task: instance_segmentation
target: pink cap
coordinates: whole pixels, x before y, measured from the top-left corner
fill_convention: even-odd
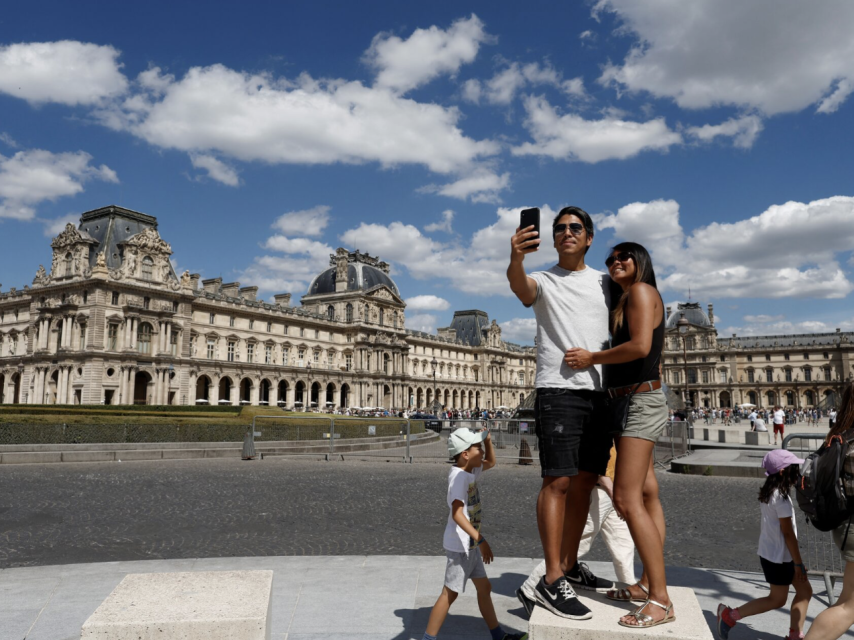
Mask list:
[[[771,451],[764,456],[762,465],[766,471],[765,476],[772,475],[793,464],[801,464],[805,461],[799,458],[789,451],[784,449],[779,449]]]

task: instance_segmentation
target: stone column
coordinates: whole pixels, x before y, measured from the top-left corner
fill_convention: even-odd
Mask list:
[[[287,388],[285,401],[287,407],[293,407],[295,400],[295,384],[289,381],[288,388]]]
[[[34,392],[30,402],[32,404],[40,404],[43,402],[44,392],[44,371],[41,367],[36,367],[34,373],[35,377]]]
[[[67,368],[63,365],[59,370],[59,374],[57,382],[57,387],[56,391],[57,399],[56,404],[62,405],[66,403],[67,387]]]
[[[135,350],[137,347],[137,340],[138,322],[138,318],[131,318],[131,328],[130,345],[132,350]]]
[[[211,405],[217,405],[219,400],[219,379],[217,379],[216,382],[212,381],[209,393],[209,400]],[[168,371],[166,374],[168,380]]]
[[[229,391],[230,395],[229,399],[232,405],[237,405],[239,401],[239,381],[238,384],[232,384]]]
[[[256,380],[253,380],[253,386],[250,392],[250,404],[253,406],[258,406],[259,402],[260,382]]]
[[[49,332],[49,320],[45,319],[41,319],[39,327],[38,350],[43,350],[47,348]]]
[[[160,403],[160,397],[162,382],[162,372],[160,368],[155,368],[153,381],[154,385],[151,402],[154,406]]]

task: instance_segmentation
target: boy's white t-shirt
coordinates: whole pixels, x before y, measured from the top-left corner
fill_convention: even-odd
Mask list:
[[[455,500],[460,500],[464,505],[464,512],[467,518],[479,533],[481,527],[482,511],[477,482],[482,472],[483,467],[477,467],[470,473],[459,467],[455,466],[450,470],[448,480],[447,502],[449,509],[449,516],[444,534],[443,545],[444,549],[448,551],[467,554],[469,550],[476,547],[476,543],[453,519],[452,505]]]
[[[784,424],[785,420],[785,414],[783,410],[779,410],[774,412],[773,418],[774,424]]]
[[[792,561],[792,557],[786,545],[780,525],[780,518],[791,518],[795,535],[797,535],[797,525],[791,500],[788,495],[782,495],[779,491],[775,491],[768,503],[760,503],[761,517],[761,529],[757,554],[771,562],[780,563]]]

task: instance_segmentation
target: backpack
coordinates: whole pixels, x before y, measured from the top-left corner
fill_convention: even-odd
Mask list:
[[[831,531],[854,515],[854,446],[854,429],[843,434],[832,437],[817,450],[808,456],[803,465],[801,478],[796,487],[796,494],[798,505],[812,525],[820,531]]]

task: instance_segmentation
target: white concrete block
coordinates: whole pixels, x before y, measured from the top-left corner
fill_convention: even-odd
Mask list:
[[[632,629],[618,625],[619,619],[627,613],[636,609],[639,605],[634,603],[624,603],[608,600],[604,595],[581,591],[579,596],[583,603],[591,609],[593,616],[590,620],[576,621],[560,618],[540,606],[536,606],[529,623],[529,640],[643,640],[651,638],[666,638],[670,640],[712,640],[713,637],[693,590],[687,588],[669,587],[668,592],[674,605],[676,621],[646,629]]]
[[[272,624],[272,571],[224,571],[210,572],[128,574],[83,625],[80,640],[164,640],[270,640]]]

